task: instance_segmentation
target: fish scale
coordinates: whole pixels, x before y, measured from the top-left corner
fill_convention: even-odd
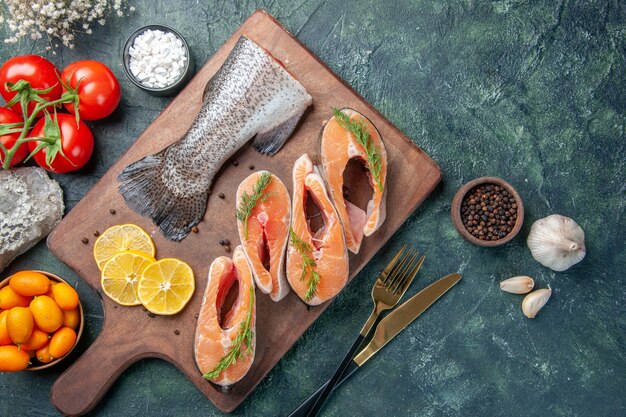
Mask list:
[[[168,239],[178,241],[186,237],[194,226],[198,224],[205,213],[209,191],[214,179],[221,167],[234,153],[256,135],[253,145],[260,153],[272,155],[278,151],[292,133],[312,99],[303,86],[272,56],[264,49],[246,37],[242,35],[222,66],[208,84],[202,108],[186,134],[178,141],[156,154],[148,156],[127,166],[118,177],[120,192],[129,206],[138,213],[151,219]]]

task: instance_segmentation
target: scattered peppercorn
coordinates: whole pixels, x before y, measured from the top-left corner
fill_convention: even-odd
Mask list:
[[[89,242],[88,238],[84,237],[86,238],[82,238],[81,242],[84,244],[88,244]]]
[[[194,233],[198,233],[199,229],[195,226],[192,227],[192,232]]]
[[[253,165],[249,165],[249,169],[252,170],[256,169],[255,168],[255,166]]]
[[[493,184],[484,184],[471,189],[465,196],[461,205],[461,218],[464,225],[468,232],[477,239],[493,241],[501,239],[507,236],[512,231],[517,219],[517,205],[514,197],[503,187]]]
[[[220,199],[224,199],[225,197],[224,193],[219,192],[221,193],[218,194],[218,196]]]
[[[174,332],[175,335],[180,335],[180,331],[177,329],[175,329]]]
[[[231,250],[230,246],[225,246],[225,250],[228,254]]]
[[[93,232],[93,235],[96,237],[98,237],[100,234],[98,230],[97,230]]]
[[[239,164],[240,163],[236,160],[235,159],[232,163],[233,166],[238,166]]]
[[[231,243],[229,239],[224,239],[224,245],[229,246]]]
[[[225,245],[225,241],[224,239],[220,239],[219,243],[222,247],[223,246]]]
[[[110,214],[114,215],[116,214],[116,210],[115,209],[111,209],[109,210]]]

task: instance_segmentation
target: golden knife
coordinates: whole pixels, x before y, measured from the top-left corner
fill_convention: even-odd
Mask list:
[[[354,357],[353,361],[360,367],[386,344],[412,322],[460,280],[462,276],[457,273],[446,276],[425,288],[412,297],[384,318],[377,327],[374,335],[366,347],[358,354]]]
[[[336,386],[338,386],[348,378],[362,365],[419,316],[452,287],[460,281],[462,277],[458,272],[444,277],[423,289],[394,310],[379,323],[371,340],[353,359]],[[316,401],[318,396],[324,389],[324,384],[287,417],[305,417]]]

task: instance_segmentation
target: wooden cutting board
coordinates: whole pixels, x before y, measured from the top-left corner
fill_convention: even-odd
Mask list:
[[[358,255],[350,254],[350,279],[355,276],[435,187],[441,179],[441,172],[436,164],[386,119],[339,78],[270,15],[263,11],[256,11],[231,37],[183,90],[65,218],[47,240],[50,250],[74,270],[101,294],[99,270],[92,257],[93,233],[117,224],[134,223],[142,227],[153,237],[157,250],[157,258],[176,257],[187,261],[195,271],[196,291],[184,311],[171,317],[150,317],[144,307],[121,307],[103,295],[104,321],[102,332],[86,352],[58,378],[52,388],[51,401],[64,415],[81,415],[92,409],[124,370],[140,359],[151,357],[161,358],[174,364],[221,410],[231,412],[241,403],[324,310],[329,303],[309,309],[293,292],[277,304],[257,290],[257,346],[254,363],[248,375],[226,392],[203,379],[194,362],[193,349],[195,327],[210,264],[215,257],[226,254],[224,248],[218,244],[220,239],[230,239],[233,248],[239,242],[234,215],[234,197],[238,184],[252,172],[249,168],[269,170],[282,178],[291,193],[291,171],[294,160],[307,151],[314,161],[319,161],[319,135],[332,106],[355,108],[365,114],[378,128],[384,139],[389,161],[386,223],[372,236],[365,239]],[[222,64],[241,34],[247,35],[282,61],[313,97],[313,105],[283,149],[273,157],[262,156],[248,146],[235,155],[238,165],[227,164],[215,182],[204,220],[199,225],[199,230],[178,243],[166,240],[151,221],[138,215],[128,208],[117,190],[116,176],[127,165],[176,141],[186,132],[201,107],[201,97],[206,84]],[[88,245],[81,243],[82,237],[91,237]],[[216,197],[221,191],[226,199]]]

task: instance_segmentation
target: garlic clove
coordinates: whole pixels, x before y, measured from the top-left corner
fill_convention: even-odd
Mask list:
[[[525,315],[529,318],[534,318],[541,308],[546,304],[549,299],[551,295],[551,289],[541,289],[534,291],[526,296],[522,303],[522,310]]]
[[[575,221],[570,218],[555,214],[536,221],[532,226],[527,240],[527,244],[534,259],[543,265],[557,272],[564,271],[582,260],[586,254],[586,250],[584,242],[584,231]]]
[[[500,287],[503,291],[515,294],[525,294],[532,290],[534,286],[534,281],[531,277],[527,276],[517,276],[506,279],[500,282]]]

